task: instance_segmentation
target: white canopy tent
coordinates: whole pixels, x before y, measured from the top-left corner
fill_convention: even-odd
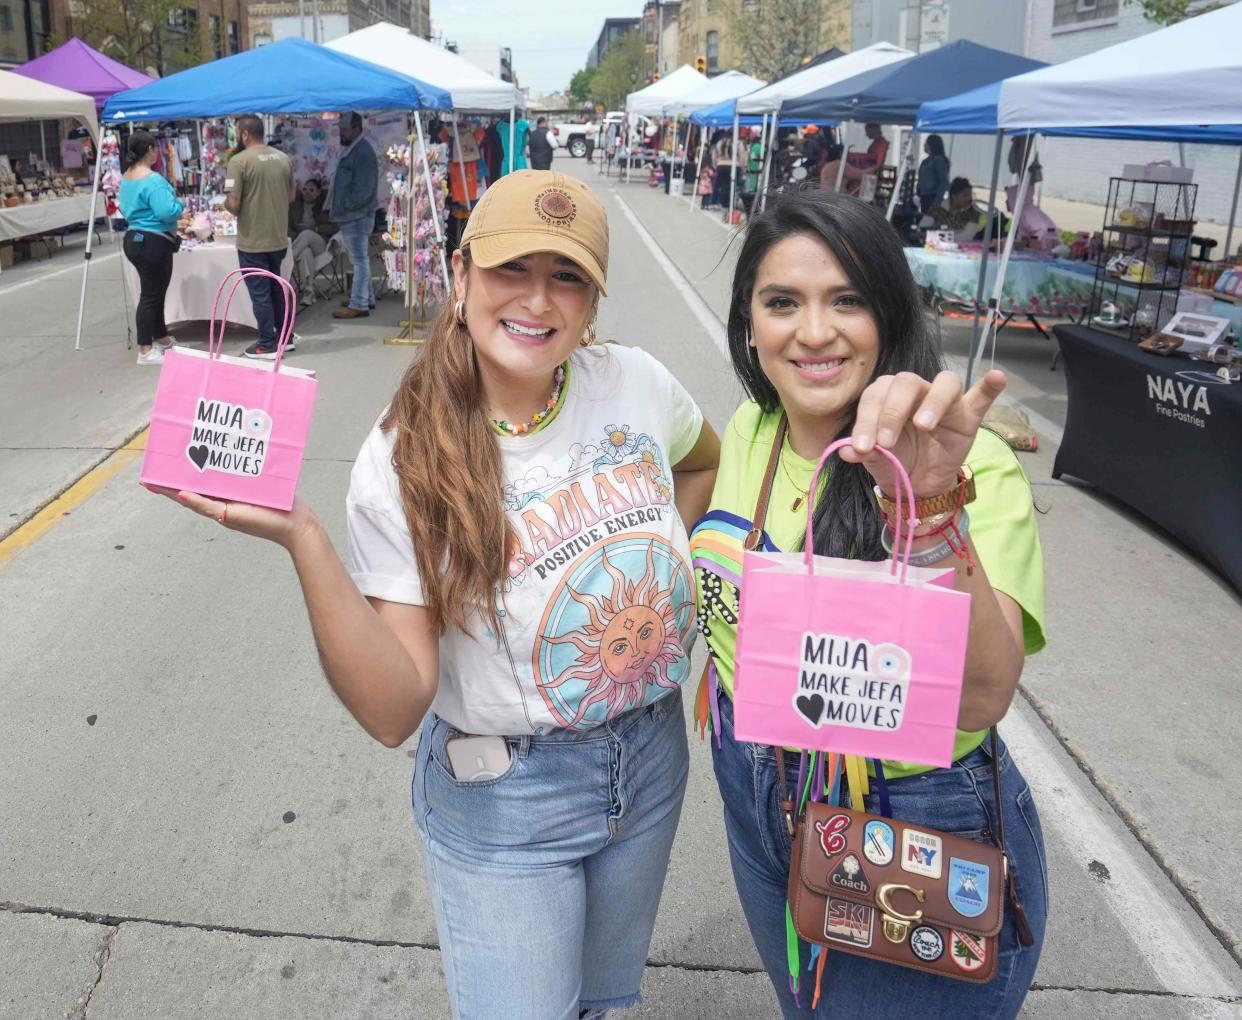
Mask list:
[[[1242,50],[1242,4],[1234,4],[1081,57],[1006,80],[1001,86],[998,111],[998,127],[1008,133],[1022,128],[1095,127],[1242,124]]]
[[[80,120],[87,128],[93,138],[98,139],[99,128],[94,99],[88,96],[7,71],[0,71],[0,121],[8,122],[70,118]]]
[[[767,83],[738,71],[728,71],[718,76],[707,80],[694,89],[678,98],[667,103],[663,111],[666,115],[683,116],[733,98],[743,96],[765,86]]]
[[[627,113],[651,116],[662,116],[666,107],[707,83],[708,79],[689,65],[683,65],[675,71],[646,87],[627,96],[625,109]]]
[[[515,85],[488,74],[465,59],[422,38],[395,24],[381,22],[358,30],[326,44],[330,48],[413,77],[451,92],[455,109],[462,112],[499,113],[524,108],[524,96]]]
[[[782,103],[789,99],[798,98],[865,72],[912,57],[914,53],[901,47],[882,42],[806,68],[739,98],[736,109],[739,115],[772,113],[779,110]]]

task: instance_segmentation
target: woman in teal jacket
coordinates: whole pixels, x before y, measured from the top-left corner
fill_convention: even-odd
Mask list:
[[[123,175],[119,195],[121,212],[128,224],[123,243],[124,253],[138,273],[141,289],[135,316],[139,347],[138,364],[162,364],[164,352],[175,344],[164,322],[164,301],[171,278],[174,254],[179,246],[177,235],[178,222],[184,210],[184,203],[179,200],[168,181],[152,168],[157,160],[156,138],[148,132],[139,130],[131,135],[126,148],[127,169]]]

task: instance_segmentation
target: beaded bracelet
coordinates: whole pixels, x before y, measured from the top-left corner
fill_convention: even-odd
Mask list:
[[[962,557],[965,550],[965,542],[969,533],[970,521],[968,512],[963,508],[958,512],[955,530],[960,549],[947,537],[942,538],[936,545],[925,551],[911,554],[908,562],[910,566],[921,567],[931,566],[941,561],[951,554]],[[881,544],[887,554],[893,554],[894,538],[887,524],[881,530]],[[945,529],[939,534],[947,534]]]

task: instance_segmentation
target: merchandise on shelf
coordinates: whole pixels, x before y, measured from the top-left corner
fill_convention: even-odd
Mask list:
[[[444,144],[427,145],[427,163],[431,178],[432,193],[429,197],[422,157],[418,148],[403,143],[390,146],[386,153],[390,167],[386,176],[389,194],[386,210],[388,228],[383,236],[387,246],[383,258],[389,286],[405,292],[409,286],[414,292],[407,295],[407,300],[423,309],[442,303],[445,293],[441,264],[442,241],[438,241],[434,216],[439,217],[441,237],[448,217],[447,152]],[[410,221],[411,204],[413,208],[412,234]]]

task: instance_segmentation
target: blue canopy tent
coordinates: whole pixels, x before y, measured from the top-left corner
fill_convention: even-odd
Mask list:
[[[995,207],[1001,153],[1005,134],[1016,136],[1034,134],[1063,137],[1231,145],[1242,146],[1242,124],[1186,125],[1149,125],[1061,127],[1051,128],[1035,127],[1004,131],[998,125],[998,107],[1003,81],[996,81],[954,96],[925,102],[919,106],[915,126],[919,132],[932,132],[997,135],[992,178],[990,206]],[[971,355],[967,376],[967,383],[972,382],[976,365],[983,352],[993,315],[990,309],[988,321],[980,335],[977,323],[972,334]],[[988,245],[984,246],[981,261],[977,294],[982,295],[987,269]],[[1008,251],[1005,252],[995,286],[997,292],[1003,283]],[[1226,241],[1226,251],[1231,244],[1233,229],[1232,214]],[[1242,155],[1240,155],[1238,180],[1242,182]],[[1236,211],[1238,184],[1236,180],[1233,207]]]
[[[181,71],[146,85],[116,93],[105,102],[99,119],[104,122],[147,122],[249,114],[311,113],[320,111],[452,109],[451,93],[417,79],[301,39],[290,38]],[[91,235],[88,231],[75,346],[79,350],[91,253]],[[429,193],[433,188],[425,158],[423,168]],[[98,157],[91,211],[99,184]],[[448,272],[441,247],[442,272],[448,285]],[[439,220],[433,216],[437,238],[442,238]],[[421,123],[414,119],[421,140]]]
[[[736,99],[731,99],[692,113],[689,118],[692,122],[709,127],[730,127],[733,123],[737,103]],[[835,126],[839,121],[829,119],[805,118],[782,118],[778,122],[779,127],[795,127],[810,124],[816,124],[822,126]],[[738,126],[761,126],[765,120],[764,116],[751,114],[738,116]]]
[[[1043,67],[1042,63],[966,40],[960,40],[908,59],[870,71],[801,97],[783,102],[780,112],[782,117],[825,117],[892,124],[914,124],[920,104],[928,100],[957,95],[966,90]]]
[[[290,38],[181,71],[147,85],[114,94],[104,105],[100,119],[111,122],[144,122],[246,114],[305,113],[328,110],[380,110],[452,109],[451,93],[394,71],[302,39]]]

